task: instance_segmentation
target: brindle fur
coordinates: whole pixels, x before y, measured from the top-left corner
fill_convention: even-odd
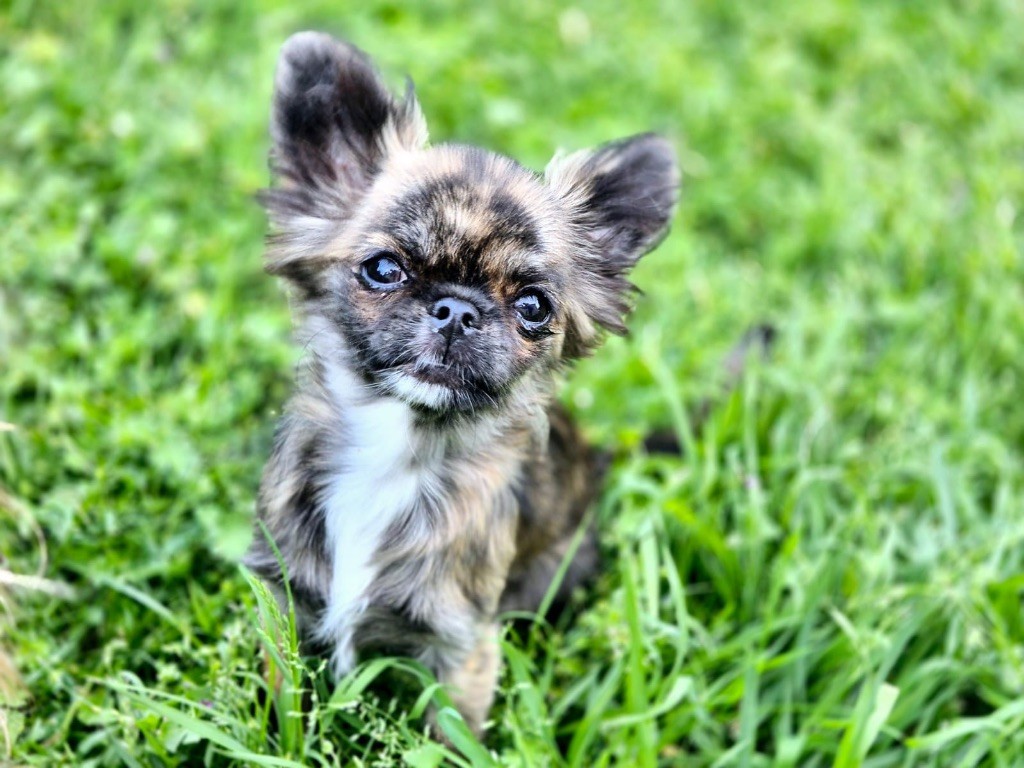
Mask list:
[[[598,489],[599,463],[552,395],[565,364],[595,349],[602,328],[621,333],[630,293],[627,272],[665,234],[679,179],[671,146],[648,134],[553,160],[543,179],[509,159],[468,146],[426,146],[426,127],[411,89],[402,101],[392,98],[361,51],[321,34],[301,33],[287,41],[278,63],[272,123],[274,187],[263,195],[274,229],[268,252],[267,270],[290,281],[303,350],[298,386],[279,425],[260,489],[258,515],[282,554],[303,633],[312,647],[332,654],[339,673],[350,667],[354,653],[373,648],[416,656],[433,668],[474,730],[481,729],[492,701],[498,667],[496,619],[500,611],[536,611]],[[426,311],[442,295],[470,301],[483,317],[478,331],[444,343],[425,327]],[[334,515],[354,515],[392,494],[399,500],[379,538],[365,541],[330,540]],[[397,291],[373,291],[360,279],[360,263],[379,250],[397,254],[413,278]],[[351,564],[335,561],[338,551],[357,556],[361,548],[369,559],[356,566],[373,577],[332,624],[333,577]],[[555,306],[549,326],[532,332],[519,325],[510,306],[523,286],[541,286]],[[383,469],[365,458],[367,419],[380,412],[405,429]],[[597,543],[588,530],[560,586],[560,600],[597,568]],[[281,592],[283,574],[259,529],[245,562]],[[380,497],[359,484],[361,463],[374,479],[381,472]],[[388,487],[391,474],[414,490],[407,497]],[[346,497],[345,477],[366,497]]]

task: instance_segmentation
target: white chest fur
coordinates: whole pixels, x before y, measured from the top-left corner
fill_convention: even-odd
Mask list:
[[[326,533],[333,566],[328,604],[318,627],[319,638],[335,646],[332,662],[336,674],[343,674],[354,665],[352,631],[360,615],[367,607],[366,593],[375,576],[374,556],[388,527],[411,508],[422,491],[436,476],[429,447],[416,439],[410,407],[394,398],[361,398],[353,396],[354,383],[343,374],[331,377],[330,386],[341,407],[344,420],[343,441],[335,455],[335,473],[327,487],[325,497]]]

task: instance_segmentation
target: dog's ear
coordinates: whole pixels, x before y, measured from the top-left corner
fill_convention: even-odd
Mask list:
[[[369,59],[361,50],[321,33],[303,32],[291,36],[283,46],[277,65],[271,131],[273,142],[274,169],[285,185],[302,188],[319,187],[344,202],[364,191],[389,152],[420,147],[426,142],[426,127],[418,104],[410,86],[403,101],[397,101],[384,85]]]
[[[632,287],[627,278],[629,270],[666,235],[678,195],[679,173],[675,152],[668,140],[653,134],[642,134],[551,160],[545,174],[547,182],[566,207],[574,232],[578,260],[581,267],[581,302],[590,322],[581,323],[567,339],[566,355],[584,354],[596,342],[594,324],[620,334],[625,332],[624,317],[630,308],[629,297]]]
[[[276,69],[271,123],[272,169],[279,184],[265,193],[262,198],[278,230],[287,237],[290,227],[316,228],[318,223],[343,221],[366,192],[389,153],[422,147],[426,141],[426,126],[410,83],[403,100],[394,99],[366,55],[356,48],[322,33],[300,32],[289,38],[282,48]]]

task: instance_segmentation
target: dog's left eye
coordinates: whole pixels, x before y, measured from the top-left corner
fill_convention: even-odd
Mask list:
[[[523,325],[528,329],[533,330],[538,329],[547,324],[551,317],[552,311],[551,304],[543,294],[536,290],[526,290],[517,297],[513,305]]]
[[[376,288],[392,288],[407,280],[407,275],[395,257],[388,253],[380,253],[364,261],[361,266],[361,274],[369,285]]]

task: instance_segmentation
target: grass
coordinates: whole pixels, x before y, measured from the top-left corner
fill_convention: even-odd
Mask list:
[[[20,685],[0,654],[0,763],[54,766],[268,765],[771,766],[1024,766],[1024,73],[1022,5],[1009,1],[724,3],[601,0],[562,10],[540,0],[501,5],[433,0],[415,7],[382,0],[345,4],[8,0],[0,9],[0,421],[14,427],[0,433],[0,642],[20,672]],[[296,653],[289,625],[234,562],[247,543],[255,487],[295,362],[283,292],[259,270],[264,221],[251,196],[266,183],[266,120],[275,50],[290,32],[310,26],[346,34],[375,54],[392,82],[413,74],[436,140],[477,141],[540,168],[557,146],[575,148],[654,127],[680,146],[686,189],[671,238],[635,274],[644,293],[627,340],[615,339],[573,373],[564,395],[594,440],[620,453],[598,513],[609,565],[571,623],[537,627],[526,639],[507,638],[499,703],[482,746],[442,708],[452,750],[425,740],[422,712],[429,699],[444,700],[424,671],[401,660],[373,660],[334,688]],[[719,386],[718,362],[746,327],[768,317],[781,331],[776,354],[712,409],[705,429],[694,436],[688,415]],[[673,425],[691,448],[686,458],[646,457],[635,446],[649,429]],[[276,702],[264,694],[262,659],[267,650],[287,679]],[[376,678],[385,673],[405,688],[399,705]]]

